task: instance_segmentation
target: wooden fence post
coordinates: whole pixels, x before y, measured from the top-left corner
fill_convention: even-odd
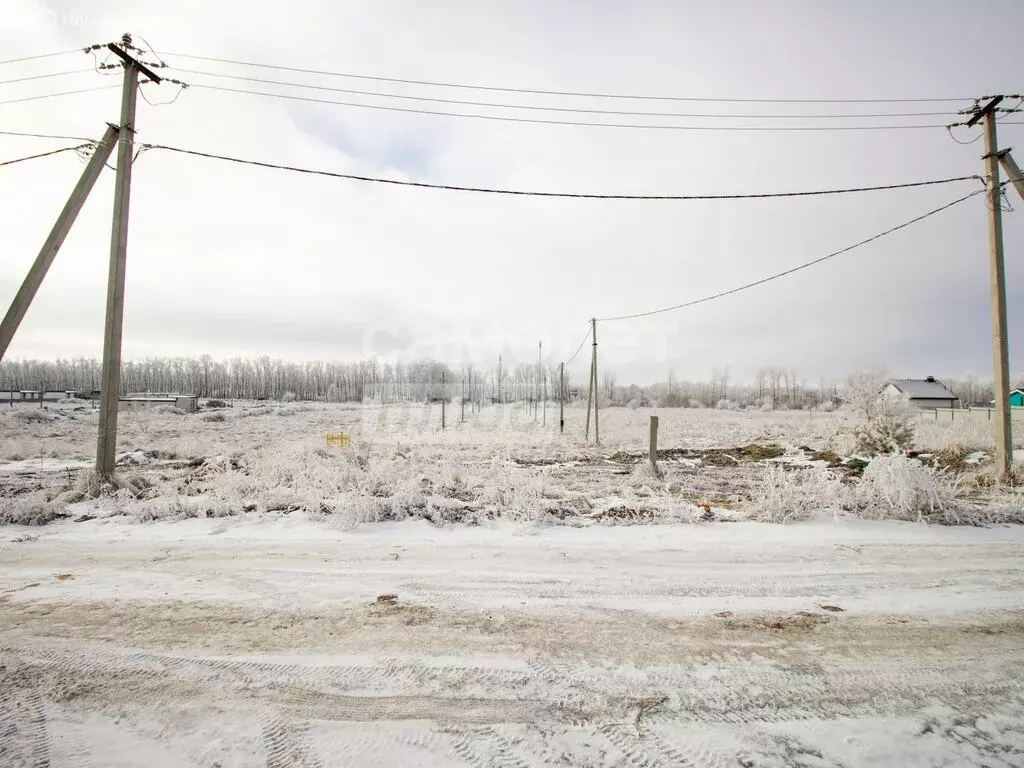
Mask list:
[[[660,476],[660,470],[657,463],[657,439],[659,420],[658,416],[652,415],[650,418],[650,423],[649,456],[652,468],[656,475]]]

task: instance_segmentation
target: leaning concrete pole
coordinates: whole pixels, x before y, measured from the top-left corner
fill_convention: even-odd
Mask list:
[[[0,325],[0,360],[2,360],[30,305],[93,187],[112,151],[118,132],[113,126],[108,126],[104,136],[96,146],[93,154],[44,243]]]

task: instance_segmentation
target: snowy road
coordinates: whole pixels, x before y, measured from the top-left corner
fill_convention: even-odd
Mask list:
[[[37,766],[701,766],[1024,766],[1024,529],[955,529],[892,523],[820,522],[782,527],[754,523],[545,530],[434,528],[423,522],[370,525],[347,534],[299,519],[248,521],[234,518],[140,525],[114,520],[0,531],[0,765]]]

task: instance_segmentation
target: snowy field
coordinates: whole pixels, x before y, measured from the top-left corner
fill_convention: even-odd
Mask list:
[[[549,408],[546,428],[525,409],[465,411],[448,406],[448,430],[440,431],[440,408],[237,403],[196,414],[134,410],[122,413],[121,491],[95,490],[88,470],[95,440],[96,414],[69,403],[26,418],[18,405],[0,415],[0,484],[4,514],[48,525],[0,525],[0,765],[5,766],[572,766],[1021,766],[1024,758],[1024,527],[999,522],[1021,499],[966,482],[983,474],[992,437],[971,422],[919,424],[916,445],[928,457],[957,457],[955,503],[987,509],[984,527],[883,520],[883,501],[857,491],[866,482],[844,463],[852,450],[850,416],[834,413],[661,410],[659,477],[645,463],[649,410],[602,410],[600,448],[582,443],[583,410],[566,409],[567,433],[559,436],[557,409]],[[751,521],[766,504],[814,505],[808,519],[780,525]],[[782,474],[815,479],[781,501],[766,490]],[[352,446],[328,444],[326,434],[350,434]]]

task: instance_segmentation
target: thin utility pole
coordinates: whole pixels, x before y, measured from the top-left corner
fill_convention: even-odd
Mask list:
[[[543,365],[542,359],[539,359],[540,374],[542,378],[543,396],[543,403],[542,426],[546,426],[547,379],[546,374],[547,373]],[[542,342],[539,342],[539,354],[542,348]]]
[[[995,108],[1002,100],[1003,96],[996,96],[966,123],[971,126],[984,119],[986,180],[988,185],[987,196],[992,308],[995,406],[997,418],[995,424],[995,460],[997,476],[1002,480],[1010,475],[1012,460],[1012,429],[1009,399],[1009,378],[1008,341],[1002,223],[1001,216],[1001,189],[999,177],[999,154],[997,138]]]
[[[2,360],[17,330],[58,252],[82,208],[112,151],[118,132],[116,127],[108,125],[107,129],[94,151],[79,180],[73,190],[12,302],[0,326],[0,360]]]
[[[564,361],[560,365],[559,396],[559,415],[560,433],[564,433]]]
[[[161,79],[118,46],[111,44],[107,47],[123,61],[124,70],[115,188],[102,367],[96,470],[100,476],[109,477],[113,475],[116,453],[126,265],[130,194],[138,78],[140,72],[157,84]],[[130,44],[130,37],[126,35],[121,39],[125,45]]]
[[[595,357],[596,349],[592,347],[592,356],[590,370],[588,376],[588,394],[586,418],[585,436],[585,440],[589,441],[590,428],[592,404],[594,393],[594,375]]]
[[[593,380],[594,402],[594,420],[595,442],[596,446],[600,444],[599,429],[599,401],[597,353],[596,318],[592,320],[592,346],[593,364],[592,368]]]
[[[442,370],[442,386],[441,401],[442,431],[444,431],[446,427],[446,411],[445,407],[446,393],[446,381],[445,372]]]

